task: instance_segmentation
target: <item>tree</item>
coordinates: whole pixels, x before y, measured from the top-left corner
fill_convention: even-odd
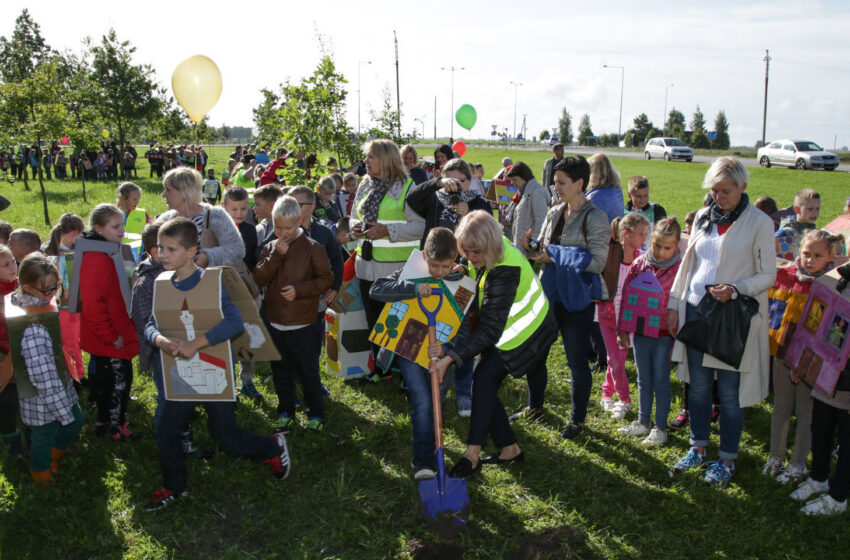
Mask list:
[[[31,17],[27,9],[24,9],[16,20],[15,28],[10,41],[4,37],[0,38],[0,74],[4,82],[8,83],[23,80],[31,74],[37,66],[49,59],[55,53],[47,44],[41,35],[39,26]]]
[[[565,145],[570,145],[573,140],[571,126],[571,115],[564,106],[562,109],[561,116],[558,123],[558,140]]]
[[[161,97],[165,92],[154,80],[153,68],[149,64],[133,65],[132,56],[136,49],[127,41],[119,41],[114,28],[102,37],[100,45],[89,46],[92,57],[92,81],[95,87],[95,96],[91,101],[107,124],[115,128],[117,132],[119,145],[123,145],[131,129],[159,116],[162,109]],[[90,39],[86,39],[86,44],[91,45]]]
[[[700,109],[699,105],[697,105],[690,124],[692,131],[696,132],[697,130],[701,130],[705,131],[705,119],[703,114]]]
[[[643,144],[647,139],[653,137],[648,133],[653,130],[654,126],[645,113],[642,113],[636,117],[633,122],[634,139],[635,145]]]
[[[550,135],[550,132],[547,130],[545,129],[540,132],[539,136],[541,140],[545,140],[549,139]]]
[[[400,129],[400,122],[401,114],[394,106],[390,89],[388,84],[385,84],[382,93],[382,108],[380,113],[370,109],[370,116],[378,124],[377,129],[379,132],[378,136],[382,138],[389,138],[400,144],[401,140],[397,133]]]
[[[578,129],[578,141],[579,145],[587,145],[587,141],[588,137],[593,136],[593,132],[591,127],[590,118],[588,114],[583,114],[580,120],[580,123]]]
[[[706,131],[701,128],[693,131],[690,142],[692,147],[695,148],[705,149],[711,147],[707,136]]]
[[[717,136],[713,143],[716,148],[723,150],[729,149],[730,145],[730,141],[728,133],[728,122],[726,118],[725,111],[720,110],[715,118],[714,129],[717,134]]]
[[[664,126],[665,134],[682,138],[686,123],[684,114],[674,107],[670,111]]]

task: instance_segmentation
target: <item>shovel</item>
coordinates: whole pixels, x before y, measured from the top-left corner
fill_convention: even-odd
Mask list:
[[[442,429],[442,418],[440,384],[436,374],[430,373],[436,454],[437,474],[435,478],[419,481],[417,485],[420,496],[422,512],[428,524],[439,534],[445,536],[455,536],[467,523],[469,512],[469,498],[465,479],[450,478],[446,475]],[[429,344],[437,341],[436,332],[436,316],[443,302],[443,291],[438,288],[432,288],[432,295],[439,295],[439,303],[432,312],[424,306],[421,296],[417,296],[420,307],[428,320]],[[431,358],[432,365],[436,358]]]

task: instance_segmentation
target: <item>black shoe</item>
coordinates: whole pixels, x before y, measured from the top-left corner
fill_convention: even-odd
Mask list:
[[[584,428],[583,426],[570,422],[560,434],[563,438],[568,439],[574,439],[583,432]]]
[[[470,460],[463,456],[452,468],[449,473],[449,477],[454,478],[466,478],[481,471],[482,463],[480,458],[477,465],[473,468]]]
[[[525,407],[525,408],[516,413],[512,415],[508,418],[510,422],[514,422],[521,419],[524,419],[529,422],[532,423],[536,422],[542,419],[544,415],[544,409],[533,409],[529,407]]]
[[[152,512],[166,507],[172,504],[179,499],[184,498],[188,496],[188,492],[184,491],[179,493],[174,493],[167,489],[163,488],[155,492],[153,498],[143,506],[144,511]]]
[[[677,431],[687,426],[689,422],[689,416],[688,411],[682,410],[677,416],[677,417],[670,422],[668,426],[669,430]]]
[[[502,464],[514,462],[524,462],[525,458],[524,452],[521,451],[519,454],[512,458],[508,459],[501,459],[498,452],[491,455],[484,456],[480,460],[480,464]]]

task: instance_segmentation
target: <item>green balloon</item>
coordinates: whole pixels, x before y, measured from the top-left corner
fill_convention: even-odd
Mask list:
[[[475,108],[468,104],[462,104],[456,112],[456,122],[462,127],[470,131],[477,121],[477,114]]]

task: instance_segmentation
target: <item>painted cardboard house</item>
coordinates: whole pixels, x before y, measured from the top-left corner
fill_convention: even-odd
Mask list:
[[[833,270],[817,279],[813,284],[800,321],[794,331],[784,359],[787,365],[809,385],[826,394],[832,393],[839,377],[845,366],[850,355],[850,343],[848,339],[850,328],[850,302],[837,292],[836,287],[840,277],[837,271]]]
[[[618,326],[619,331],[655,338],[660,335],[662,320],[666,310],[661,308],[661,303],[663,299],[663,289],[651,269],[647,269],[633,280],[624,291],[623,298],[621,302],[620,319]]]
[[[369,330],[358,281],[355,276],[353,255],[345,264],[342,284],[337,298],[325,312],[326,363],[328,371],[339,377],[346,379],[358,378],[368,374],[373,370],[374,365],[369,338]]]
[[[429,366],[428,347],[429,322],[434,325],[437,342],[445,343],[456,335],[465,314],[472,302],[476,287],[474,280],[465,276],[458,281],[432,280],[427,283],[432,287],[432,295],[422,298],[413,298],[386,304],[369,338],[374,343],[412,361],[426,368]],[[427,266],[421,252],[414,250],[398,277],[402,280],[426,279],[430,277]]]

